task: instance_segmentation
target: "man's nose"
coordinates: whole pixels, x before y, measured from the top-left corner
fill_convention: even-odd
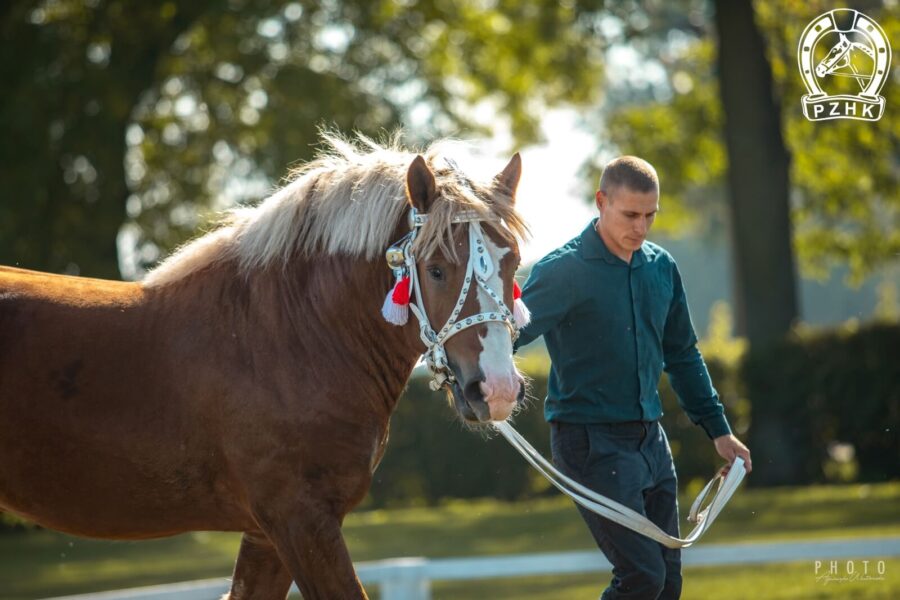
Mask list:
[[[647,219],[642,217],[642,218],[637,219],[636,224],[636,230],[639,234],[644,235],[647,233],[648,228]]]

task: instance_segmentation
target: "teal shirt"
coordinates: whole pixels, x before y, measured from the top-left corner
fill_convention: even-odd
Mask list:
[[[615,422],[660,419],[662,408],[657,388],[661,373],[664,369],[685,413],[712,438],[732,432],[699,350],[680,276],[673,257],[660,246],[646,242],[632,256],[630,265],[611,253],[595,230],[593,221],[579,235],[535,264],[521,296],[532,315],[532,320],[521,332],[516,349],[543,335],[551,360],[545,412],[546,420],[576,423]]]

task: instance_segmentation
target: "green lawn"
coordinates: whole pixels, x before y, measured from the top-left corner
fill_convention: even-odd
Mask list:
[[[105,542],[84,540],[46,531],[0,536],[0,599],[28,598],[120,588],[229,575],[236,554],[239,536],[219,533],[196,533],[150,542]],[[490,501],[452,502],[439,507],[370,511],[349,516],[344,531],[355,561],[404,556],[448,557],[590,549],[594,545],[571,502],[561,497],[535,501],[509,504]],[[900,535],[900,482],[891,484],[739,491],[701,544],[749,541]],[[685,598],[851,598],[900,598],[900,559],[888,559],[884,581],[817,584],[812,562],[744,567],[693,568],[686,571]],[[462,598],[595,599],[609,575],[586,575],[434,584],[434,598]],[[690,500],[682,499],[683,511]]]

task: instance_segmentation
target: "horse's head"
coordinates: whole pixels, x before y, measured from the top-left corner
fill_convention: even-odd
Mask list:
[[[469,180],[449,161],[449,168],[432,170],[420,155],[413,161],[407,172],[408,200],[416,214],[427,214],[428,218],[413,246],[418,284],[426,318],[441,344],[438,361],[443,360],[446,348],[446,366],[450,374],[448,382],[456,409],[467,422],[483,422],[505,420],[525,395],[524,381],[513,362],[512,344],[518,325],[512,317],[514,302],[514,276],[520,261],[518,245],[510,225],[520,233],[525,228],[513,209],[515,192],[521,173],[521,161],[517,153],[502,172],[486,185],[478,185]],[[461,220],[460,213],[465,213],[470,220]]]
[[[841,68],[850,64],[849,53],[852,45],[846,35],[841,33],[837,44],[832,47],[827,54],[815,67],[816,76],[821,78],[831,73],[837,68]]]

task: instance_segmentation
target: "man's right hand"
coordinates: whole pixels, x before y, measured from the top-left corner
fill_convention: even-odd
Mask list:
[[[713,440],[716,450],[721,457],[729,462],[722,468],[721,473],[724,477],[727,475],[736,457],[740,456],[744,461],[745,469],[748,474],[752,471],[752,463],[749,449],[739,440],[732,434],[717,437]]]

